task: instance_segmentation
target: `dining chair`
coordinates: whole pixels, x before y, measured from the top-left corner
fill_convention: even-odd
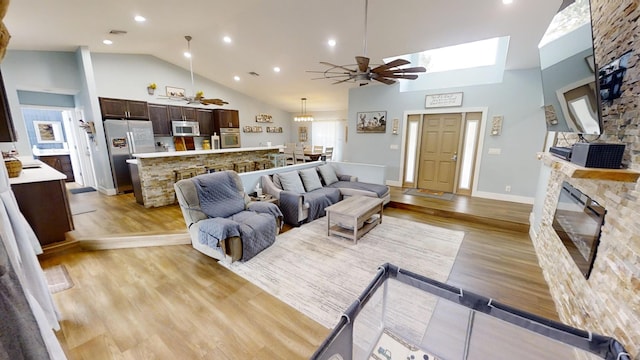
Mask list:
[[[325,157],[326,155],[326,160],[332,160],[333,152],[333,147],[326,147],[324,153]]]
[[[321,145],[314,145],[313,148],[313,153],[322,153],[323,151],[323,146]]]
[[[287,165],[291,165],[295,164],[295,159],[294,154],[295,144],[293,143],[287,143],[283,150],[283,152],[285,159],[285,164]]]
[[[305,156],[304,154],[304,150],[302,146],[296,146],[294,150],[294,161],[297,165],[297,163],[302,163],[306,162]]]

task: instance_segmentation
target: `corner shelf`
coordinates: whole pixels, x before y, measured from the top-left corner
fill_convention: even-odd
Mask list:
[[[545,152],[546,153],[538,153],[538,159],[541,159],[545,165],[550,166],[551,168],[564,174],[571,178],[580,179],[603,180],[608,181],[627,182],[632,183],[637,181],[640,177],[640,173],[629,169],[615,169],[593,168],[586,168],[559,158],[549,153]]]

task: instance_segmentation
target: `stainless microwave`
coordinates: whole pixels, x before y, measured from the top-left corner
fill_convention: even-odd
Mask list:
[[[192,121],[172,121],[172,132],[173,136],[200,136],[199,126],[198,122]]]

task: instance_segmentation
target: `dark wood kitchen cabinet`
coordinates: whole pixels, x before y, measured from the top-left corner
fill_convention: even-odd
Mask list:
[[[148,104],[149,117],[153,127],[154,135],[159,136],[172,136],[171,131],[171,121],[169,117],[168,106],[160,104]]]
[[[67,195],[67,190],[65,186],[64,180],[45,181],[21,183],[11,184],[12,189],[21,212],[34,231],[38,239],[39,243],[43,246],[66,240],[65,233],[74,230],[74,225]]]
[[[192,107],[176,106],[169,106],[169,116],[170,120],[185,121],[196,121],[196,108]]]
[[[0,74],[0,142],[17,142],[16,132],[14,127],[12,118],[11,114],[1,73]]]
[[[214,131],[213,120],[213,111],[206,109],[196,109],[196,118],[199,125],[200,135],[203,136],[208,136],[212,135]]]
[[[103,119],[120,119],[143,120],[149,120],[149,115],[147,103],[148,102],[142,101],[109,98],[101,98],[99,100]]]
[[[71,162],[70,155],[47,155],[45,156],[39,156],[38,159],[51,167],[67,176],[66,182],[74,182],[75,180],[72,166]]]
[[[240,128],[239,119],[239,114],[238,110],[220,109],[213,109],[214,120],[214,124],[215,130],[219,132],[220,128]]]

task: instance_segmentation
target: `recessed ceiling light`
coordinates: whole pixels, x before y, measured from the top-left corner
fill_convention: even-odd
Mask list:
[[[108,39],[106,39],[102,41],[104,43],[102,44],[108,45],[112,45],[113,43],[114,42]]]
[[[140,15],[136,15],[134,18],[135,21],[138,22],[145,22],[146,20],[146,18]]]
[[[187,58],[191,58],[191,53],[189,52],[184,52],[184,56]]]
[[[234,80],[236,81],[240,81],[240,77],[238,76],[234,76]]]
[[[336,46],[336,40],[334,39],[329,39],[328,41],[328,45],[332,47]]]
[[[279,72],[281,71],[280,67],[277,67],[277,66],[273,68],[274,72],[280,73]]]
[[[512,4],[513,2],[513,0],[502,0],[503,4],[508,5],[508,4]]]
[[[224,42],[227,43],[231,43],[232,41],[232,39],[228,36],[224,36],[223,39]]]

